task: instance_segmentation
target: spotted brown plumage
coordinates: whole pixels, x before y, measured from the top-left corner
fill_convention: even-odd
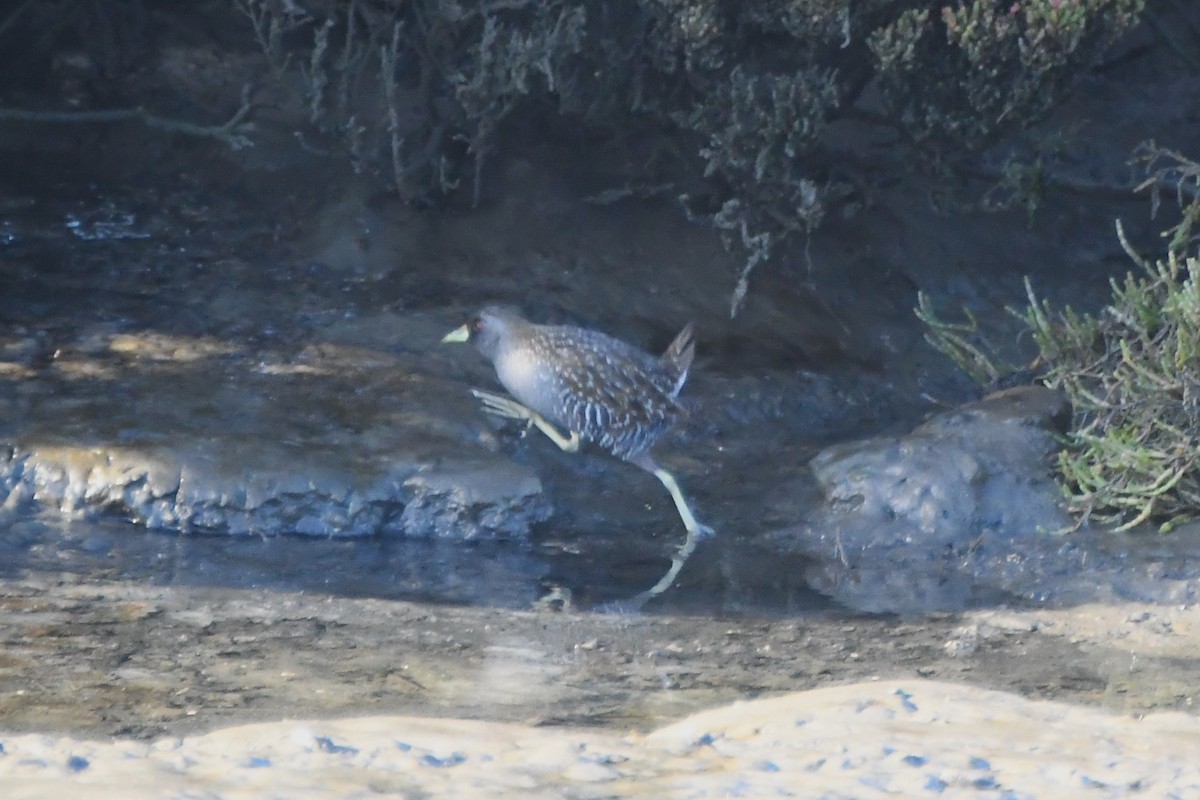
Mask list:
[[[581,442],[589,442],[655,475],[669,491],[689,535],[669,574],[645,595],[650,597],[668,587],[694,545],[695,539],[712,533],[711,529],[697,522],[673,476],[654,462],[648,451],[685,412],[677,400],[694,357],[694,328],[689,323],[661,356],[655,357],[627,343],[600,332],[572,326],[535,324],[525,319],[514,308],[486,306],[465,325],[445,336],[445,342],[471,342],[494,366],[498,379],[513,399],[475,390],[489,413],[525,420],[536,426],[564,450],[575,451]],[[566,429],[570,437],[563,436],[555,427]]]
[[[694,355],[692,327],[686,326],[669,349],[658,359],[631,345],[600,332],[569,326],[538,325],[528,322],[513,310],[489,305],[472,322],[472,340],[495,367],[501,383],[513,397],[548,420],[579,435],[584,442],[593,442],[622,460],[633,461],[652,446],[683,412],[676,399]]]

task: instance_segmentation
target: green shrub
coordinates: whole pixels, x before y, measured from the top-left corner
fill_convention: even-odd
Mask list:
[[[1117,224],[1119,240],[1138,269],[1111,283],[1112,299],[1099,313],[1080,313],[1068,307],[1058,310],[1037,296],[1026,278],[1027,308],[1017,313],[1039,349],[1036,366],[1042,384],[1064,391],[1073,405],[1074,420],[1057,460],[1060,483],[1070,508],[1084,521],[1092,519],[1124,530],[1149,521],[1164,531],[1200,515],[1200,258],[1196,258],[1193,224],[1200,215],[1200,164],[1152,146],[1144,147],[1140,159],[1153,173],[1143,188],[1172,190],[1180,200],[1183,220],[1165,233],[1171,242],[1165,259],[1152,262],[1135,253]],[[927,297],[921,296],[917,314],[929,327],[927,339],[981,383],[994,383],[1013,369],[995,358],[995,348],[979,341],[976,325],[943,322],[934,313]]]
[[[1099,316],[1076,314],[1069,309],[1056,313],[1029,290],[1030,304],[1025,318],[1040,349],[1046,369],[1043,382],[1066,392],[1074,406],[1075,422],[1057,462],[1066,494],[1073,511],[1126,529],[1150,520],[1167,530],[1179,522],[1200,515],[1200,259],[1171,252],[1165,261],[1146,262],[1127,247],[1140,269],[1112,285],[1113,299]]]

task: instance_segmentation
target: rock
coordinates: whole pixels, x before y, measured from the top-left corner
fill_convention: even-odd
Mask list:
[[[287,533],[333,537],[392,535],[470,539],[523,537],[551,512],[535,472],[494,452],[462,422],[478,416],[464,388],[423,374],[383,351],[332,345],[306,348],[293,359],[159,333],[110,335],[108,346],[70,349],[46,371],[25,379],[25,398],[7,405],[0,443],[0,502],[9,509],[30,502],[70,516],[112,512],[151,528],[185,532],[273,535]]]
[[[511,462],[495,463],[501,460],[494,458],[475,467],[460,462],[451,469],[420,470],[403,483],[409,497],[401,516],[401,526],[407,535],[474,539],[502,534],[519,537],[526,533],[531,522],[542,521],[549,517],[549,508],[542,497],[541,481],[526,468]]]
[[[1015,595],[1033,597],[1041,590],[1042,569],[1030,569],[1029,560],[1044,558],[1068,571],[1058,554],[1064,541],[1048,533],[1072,525],[1051,474],[1051,458],[1070,409],[1061,394],[1039,387],[1016,387],[935,417],[903,436],[878,438],[833,446],[819,453],[810,464],[828,504],[807,523],[778,534],[814,562],[806,577],[814,588],[858,609],[899,611],[956,608]]]

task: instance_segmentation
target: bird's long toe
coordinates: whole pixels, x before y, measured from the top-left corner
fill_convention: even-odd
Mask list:
[[[481,401],[483,408],[487,413],[500,417],[523,420],[532,420],[532,412],[522,404],[503,396],[480,390],[472,389],[472,394]]]

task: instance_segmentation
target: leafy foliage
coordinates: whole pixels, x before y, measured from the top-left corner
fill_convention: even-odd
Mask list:
[[[1066,392],[1075,407],[1075,424],[1058,462],[1070,506],[1083,515],[1129,528],[1152,519],[1167,530],[1178,522],[1200,515],[1200,259],[1170,252],[1166,260],[1148,263],[1126,246],[1140,270],[1112,283],[1112,301],[1099,316],[1081,315],[1067,309],[1056,313],[1029,290],[1030,304],[1025,316],[1048,368],[1043,382]]]
[[[914,141],[980,147],[1008,128],[1038,119],[1055,106],[1082,68],[1089,67],[1120,33],[1132,25],[1143,8],[1145,0],[1038,0],[1011,3],[992,0],[972,0],[942,7],[938,15],[926,6],[905,11],[892,23],[875,30],[869,41],[877,61],[886,105]]]
[[[749,255],[732,299],[734,312],[745,296],[751,271],[791,236],[810,234],[852,185],[831,166],[827,127],[848,113],[873,80],[880,86],[891,123],[921,146],[940,148],[947,159],[1036,119],[1060,100],[1068,87],[1136,17],[1145,0],[950,0],[936,12],[925,0],[492,0],[475,4],[451,0],[238,0],[282,80],[299,76],[316,125],[343,143],[356,169],[386,177],[403,198],[428,203],[469,176],[478,203],[485,162],[506,119],[536,120],[547,112],[625,136],[668,134],[668,148],[706,183],[703,191],[679,197],[689,215],[714,226]]]
[[[1126,529],[1151,521],[1167,531],[1182,521],[1200,517],[1200,258],[1195,257],[1194,221],[1200,217],[1200,194],[1195,192],[1200,165],[1177,153],[1145,145],[1138,158],[1153,172],[1143,187],[1175,192],[1181,203],[1183,221],[1166,232],[1172,240],[1165,259],[1150,262],[1132,250],[1118,222],[1118,237],[1138,269],[1113,282],[1111,302],[1098,314],[1079,313],[1069,307],[1059,310],[1037,297],[1027,279],[1028,307],[1018,313],[1038,346],[1041,382],[1065,392],[1073,405],[1074,421],[1058,459],[1059,479],[1070,507],[1084,521],[1092,519]],[[1011,368],[996,361],[993,348],[974,339],[974,327],[943,322],[934,314],[927,298],[922,297],[917,314],[929,326],[928,339],[981,383],[992,382]]]

